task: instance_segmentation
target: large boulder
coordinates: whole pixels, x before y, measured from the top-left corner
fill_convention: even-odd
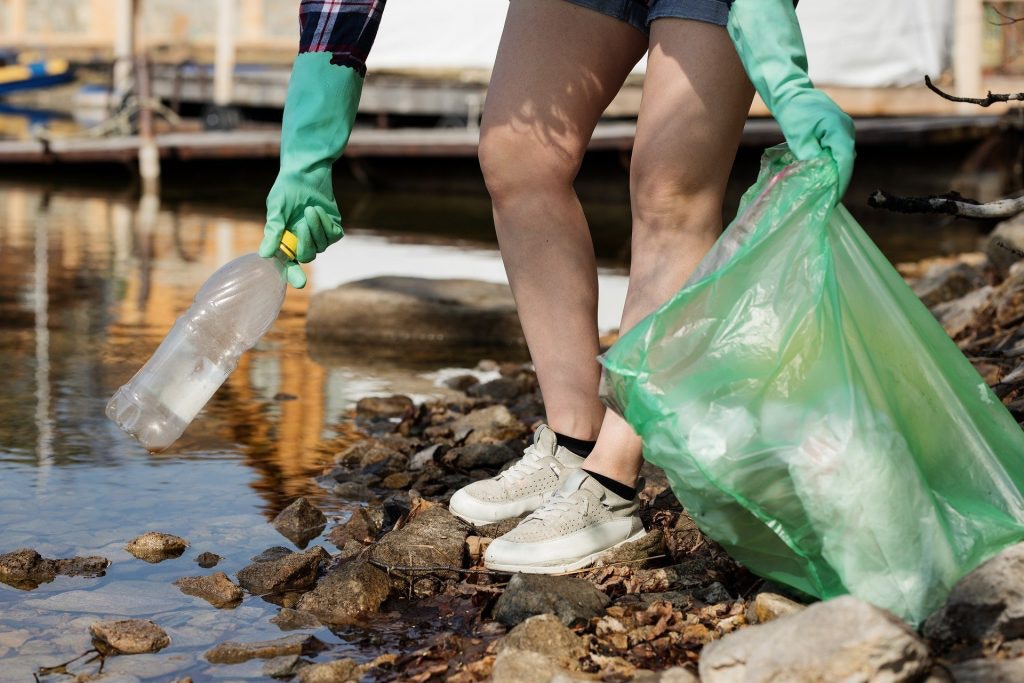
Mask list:
[[[507,285],[460,279],[439,280],[409,277],[385,276],[349,283],[313,296],[307,317],[307,335],[313,345],[328,353],[331,347],[360,349],[360,353],[413,347],[422,352],[424,343],[447,349],[454,347],[484,348],[505,347],[526,347],[510,289]]]
[[[987,640],[1007,641],[1024,638],[1024,584],[1020,581],[1024,573],[1024,542],[1011,547],[984,563],[963,577],[953,588],[944,606],[926,621],[923,630],[925,636],[941,645],[951,645],[961,641],[975,643]]]
[[[699,668],[702,683],[766,683],[780,681],[815,683],[822,681],[843,681],[847,683],[895,683],[918,680],[929,669],[928,647],[906,624],[892,614],[850,596],[846,596],[813,605],[801,612],[776,619],[766,624],[744,628],[706,646],[702,652]]]

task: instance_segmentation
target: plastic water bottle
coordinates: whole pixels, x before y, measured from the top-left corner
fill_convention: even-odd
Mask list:
[[[133,378],[116,392],[107,404],[106,415],[150,451],[162,451],[175,442],[236,366],[241,355],[256,344],[278,317],[286,293],[285,265],[295,257],[296,239],[291,233],[287,233],[275,258],[262,258],[255,253],[242,256],[222,266],[201,287],[189,309],[179,318],[151,358]]]

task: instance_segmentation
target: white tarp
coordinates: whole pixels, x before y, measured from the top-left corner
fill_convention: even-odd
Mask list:
[[[921,83],[924,74],[938,75],[948,65],[951,43],[953,0],[802,0],[798,11],[808,50],[812,77],[817,84],[862,87],[900,86]],[[494,60],[508,3],[502,0],[388,0],[378,38],[369,60],[369,69],[490,69]]]

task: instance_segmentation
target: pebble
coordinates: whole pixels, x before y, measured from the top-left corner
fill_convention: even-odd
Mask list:
[[[554,614],[564,625],[568,626],[602,615],[610,599],[587,580],[566,576],[554,576],[535,574],[514,574],[505,591],[497,601],[494,614],[496,620],[508,626],[514,626],[532,616],[540,614]]]
[[[268,659],[288,655],[313,655],[324,650],[327,646],[314,636],[306,634],[296,634],[273,640],[244,643],[232,641],[221,643],[206,652],[203,656],[208,662],[215,664],[235,664],[255,659]]]
[[[199,597],[218,608],[238,606],[243,597],[242,589],[233,583],[224,572],[218,572],[208,576],[184,577],[173,582],[183,593]]]
[[[280,533],[301,548],[304,548],[309,541],[320,535],[326,525],[326,517],[320,510],[311,504],[303,497],[299,497],[276,516],[272,522],[272,526]]]
[[[330,560],[330,556],[321,546],[315,546],[302,553],[293,553],[270,560],[255,562],[240,570],[236,575],[240,586],[254,595],[263,595],[288,590],[299,590],[312,588],[315,584],[320,571]]]
[[[137,558],[150,563],[157,563],[167,559],[178,558],[189,546],[187,541],[180,537],[160,532],[150,531],[131,540],[124,549]]]
[[[139,619],[96,622],[90,626],[89,630],[99,649],[103,651],[126,655],[156,652],[168,646],[171,641],[165,631],[151,621]]]
[[[204,552],[195,558],[197,563],[201,568],[211,568],[216,566],[223,558],[216,554],[209,552]]]

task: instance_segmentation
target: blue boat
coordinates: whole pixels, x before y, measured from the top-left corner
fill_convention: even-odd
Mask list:
[[[28,62],[23,64],[13,64],[0,67],[0,95],[20,91],[44,88],[72,81],[74,77],[73,69],[67,61],[62,59],[51,59]]]

